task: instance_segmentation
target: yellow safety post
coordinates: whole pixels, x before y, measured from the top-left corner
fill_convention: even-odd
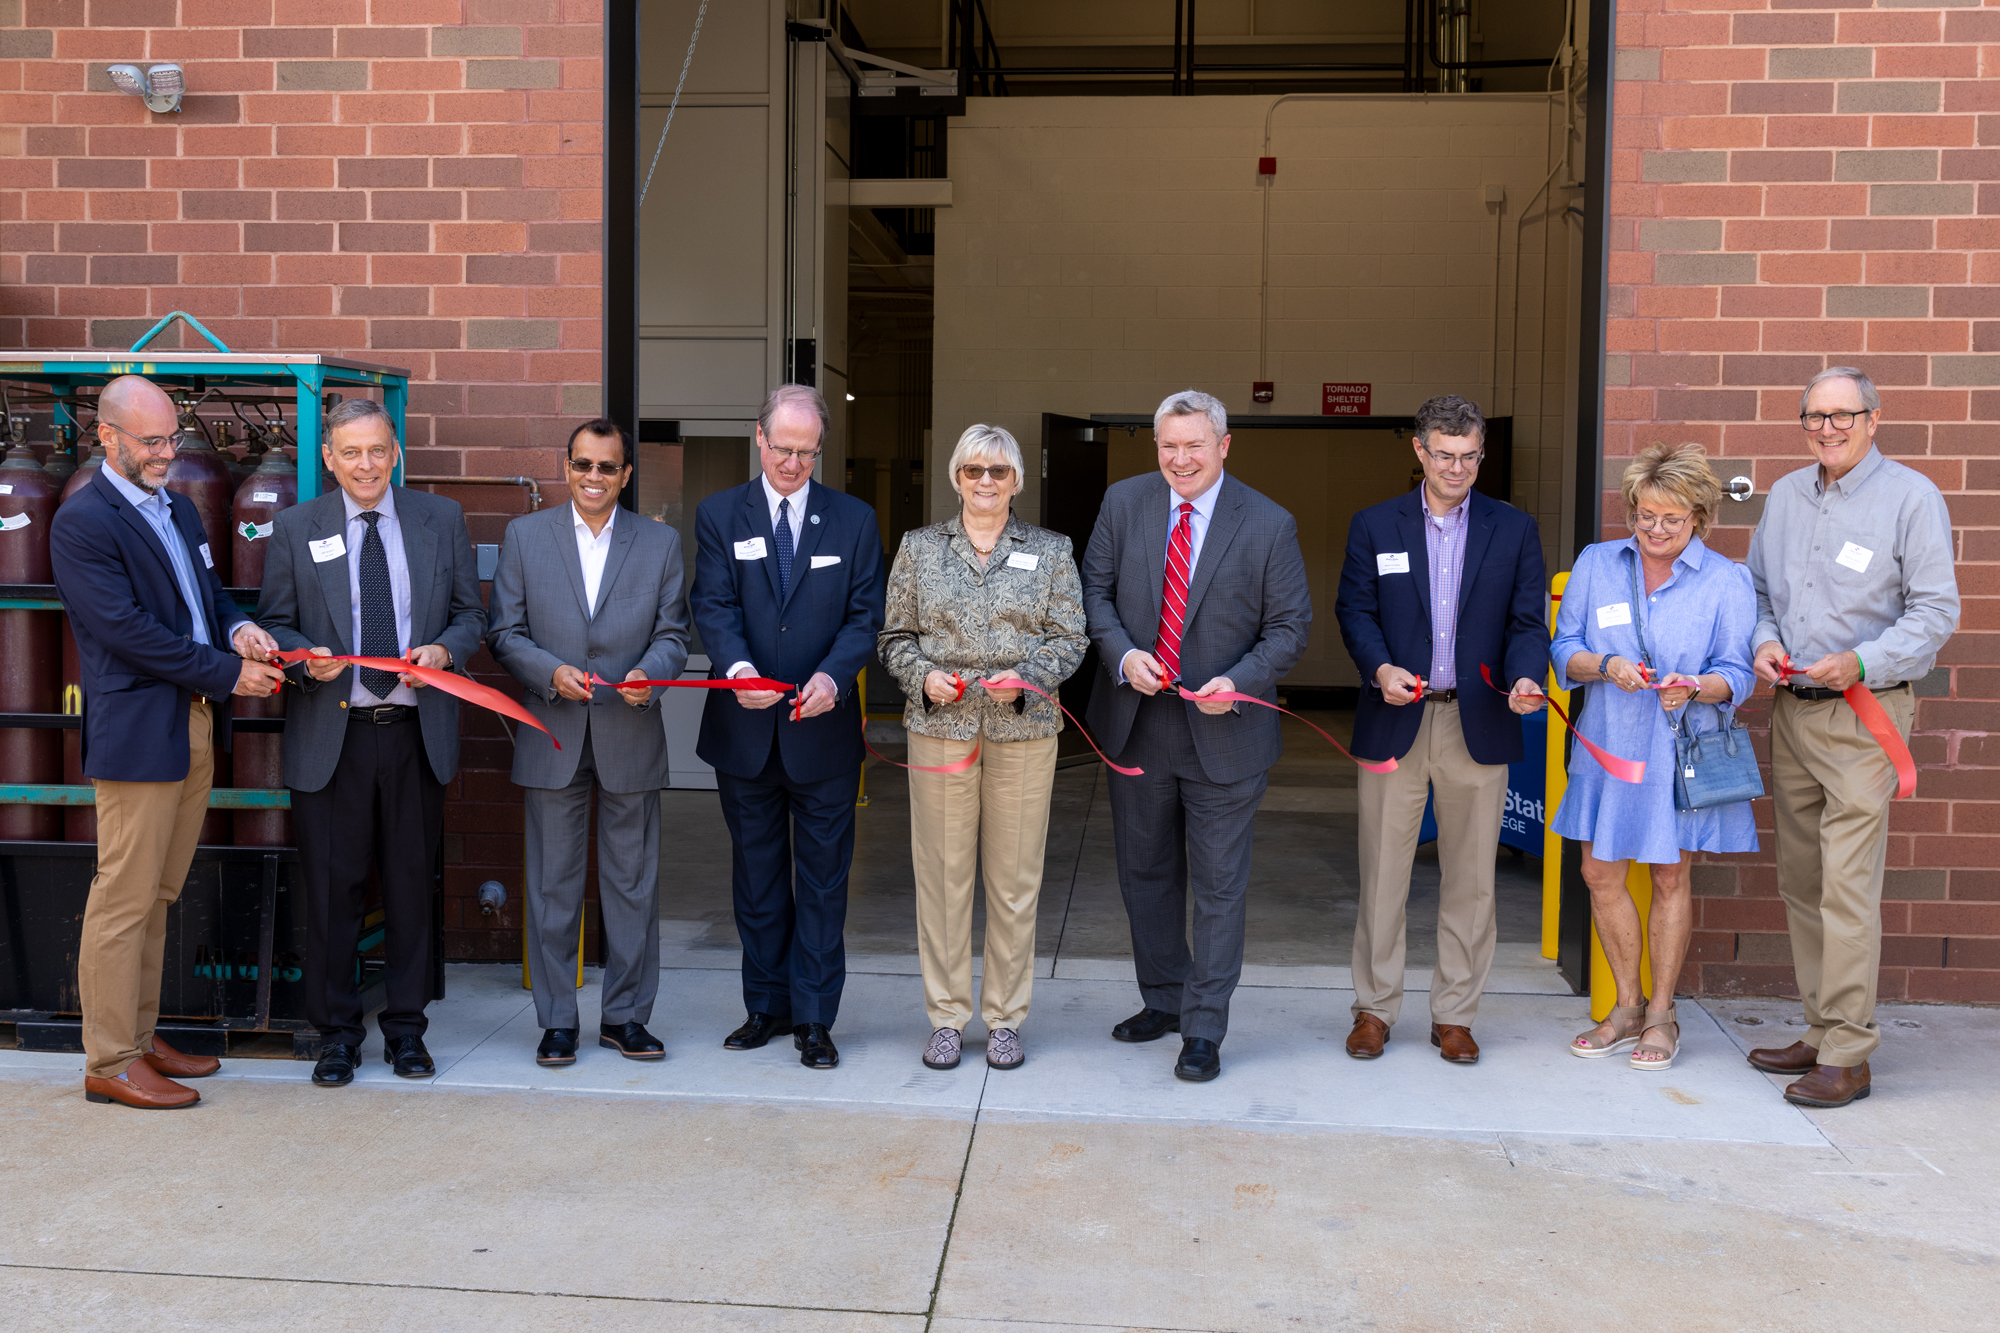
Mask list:
[[[1629,864],[1626,885],[1637,906],[1640,923],[1641,955],[1639,968],[1641,989],[1647,998],[1651,998],[1651,970],[1648,931],[1652,888],[1649,865],[1635,859]],[[1602,1022],[1616,1003],[1615,982],[1594,923],[1590,935],[1590,980],[1591,1014],[1594,1021]]]
[[[860,771],[855,807],[860,808],[867,807],[870,803],[866,788],[867,761],[864,757]],[[869,716],[867,706],[866,667],[859,673],[858,682],[859,699],[863,716],[864,737]]]
[[[1543,906],[1541,924],[1541,955],[1552,960],[1558,957],[1563,839],[1553,831],[1554,815],[1566,789],[1566,729],[1552,707],[1544,712],[1547,728],[1545,759]],[[1548,621],[1553,638],[1556,615],[1569,574],[1560,572],[1551,579]],[[1570,692],[1562,687],[1552,664],[1548,674],[1547,692],[1558,705],[1568,710]]]
[[[585,931],[588,913],[586,901],[579,914],[579,931],[577,949],[576,985],[580,990],[584,983],[584,949]],[[532,989],[528,945],[528,934],[524,923],[523,936],[522,973],[521,985],[524,990]],[[526,868],[524,862],[523,890],[524,920],[527,905],[526,888]]]

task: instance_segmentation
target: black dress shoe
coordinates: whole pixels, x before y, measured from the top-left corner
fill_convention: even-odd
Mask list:
[[[567,1066],[575,1063],[577,1056],[579,1030],[575,1028],[551,1028],[545,1030],[543,1038],[537,1049],[536,1062],[542,1066]]]
[[[358,1045],[335,1043],[323,1046],[321,1053],[312,1073],[312,1083],[322,1086],[341,1086],[352,1082],[359,1059]]]
[[[826,1024],[811,1023],[794,1026],[795,1047],[801,1052],[800,1062],[808,1068],[821,1069],[831,1069],[837,1066],[840,1058]]]
[[[1184,1041],[1182,1051],[1174,1070],[1175,1076],[1182,1080],[1200,1082],[1214,1080],[1220,1072],[1219,1044],[1213,1040],[1198,1038],[1189,1038]]]
[[[435,1067],[421,1037],[412,1035],[385,1039],[385,1062],[391,1064],[396,1075],[408,1078],[428,1077],[435,1074]]]
[[[617,1050],[627,1058],[634,1060],[663,1060],[665,1054],[663,1044],[638,1021],[600,1024],[600,1046]]]
[[[762,1047],[775,1035],[792,1027],[789,1018],[756,1011],[748,1012],[744,1023],[725,1038],[724,1047],[730,1050],[749,1050]]]
[[[1114,1026],[1112,1033],[1115,1040],[1131,1043],[1149,1042],[1180,1029],[1180,1016],[1175,1013],[1148,1007]]]

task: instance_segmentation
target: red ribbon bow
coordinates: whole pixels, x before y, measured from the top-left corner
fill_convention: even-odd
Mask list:
[[[1894,799],[1904,799],[1913,794],[1917,783],[1917,775],[1913,757],[1900,733],[1875,696],[1864,684],[1858,682],[1842,692],[1842,696],[1878,743],[1897,774],[1898,784]],[[1806,676],[1806,672],[1795,667],[1787,654],[1778,670],[1781,677]]]

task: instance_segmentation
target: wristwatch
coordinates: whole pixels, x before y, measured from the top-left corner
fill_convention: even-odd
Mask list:
[[[1601,680],[1609,682],[1608,663],[1616,655],[1607,653],[1600,657],[1599,674]]]

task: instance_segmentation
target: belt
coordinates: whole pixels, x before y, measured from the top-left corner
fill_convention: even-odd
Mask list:
[[[1455,687],[1441,690],[1426,690],[1423,695],[1424,702],[1453,702],[1458,699],[1459,690]]]
[[[361,721],[380,726],[391,725],[414,719],[417,713],[415,707],[403,705],[384,705],[376,707],[348,707],[350,721]]]
[[[1823,688],[1794,686],[1787,684],[1783,688],[1787,689],[1793,696],[1803,701],[1812,702],[1824,701],[1844,697],[1844,691]],[[1878,687],[1869,687],[1871,693],[1879,695],[1909,689],[1909,681]]]

